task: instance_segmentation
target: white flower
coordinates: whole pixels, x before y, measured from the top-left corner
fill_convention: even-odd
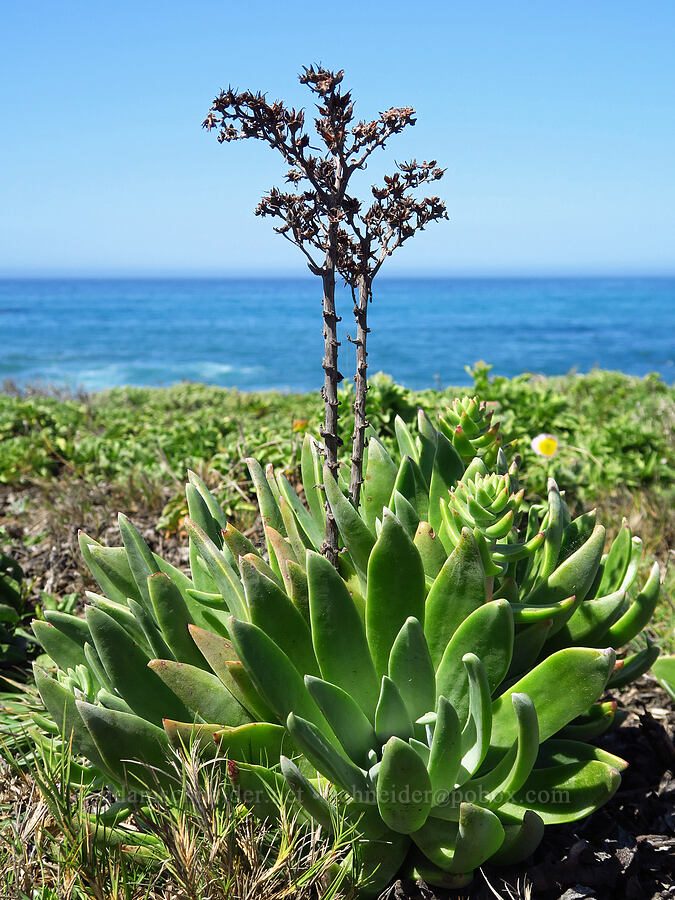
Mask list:
[[[550,434],[542,433],[533,438],[531,444],[533,451],[539,455],[549,458],[553,457],[557,452],[559,445],[559,441],[554,435]]]

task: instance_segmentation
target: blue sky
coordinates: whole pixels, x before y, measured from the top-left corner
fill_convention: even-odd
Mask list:
[[[315,61],[344,69],[364,119],[391,105],[414,105],[419,124],[391,143],[372,169],[374,181],[394,159],[436,157],[448,170],[440,188],[452,219],[413,239],[389,264],[390,274],[675,274],[675,4],[670,0],[518,2],[514,0],[399,2],[205,2],[35,2],[25,0],[3,4],[0,67],[0,273],[4,275],[212,275],[232,273],[303,273],[301,255],[252,214],[260,194],[282,179],[280,161],[270,151],[251,142],[222,146],[199,126],[220,87],[259,88],[301,106],[307,93],[295,79],[302,65]]]

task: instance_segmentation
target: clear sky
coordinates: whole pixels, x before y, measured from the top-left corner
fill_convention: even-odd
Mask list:
[[[353,87],[359,115],[366,118],[391,105],[414,105],[419,124],[391,143],[372,170],[375,179],[393,159],[436,157],[448,169],[440,188],[452,218],[415,238],[389,264],[390,274],[675,274],[675,2],[670,0],[467,0],[307,2],[207,2],[5,0],[0,21],[0,275],[188,275],[303,273],[301,255],[252,214],[260,194],[282,178],[279,158],[251,141],[222,146],[199,127],[216,93],[225,86],[259,89],[302,106],[307,96],[295,77],[303,64],[314,62],[346,70],[345,84]]]

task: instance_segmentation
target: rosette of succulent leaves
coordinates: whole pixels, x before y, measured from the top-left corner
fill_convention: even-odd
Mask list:
[[[574,821],[591,813],[614,795],[625,762],[587,742],[617,722],[615,703],[600,700],[605,690],[619,688],[651,666],[659,651],[640,635],[657,603],[660,588],[657,564],[640,590],[634,588],[642,547],[625,522],[609,547],[594,511],[572,519],[564,498],[552,479],[545,499],[526,508],[516,460],[508,462],[490,413],[475,398],[456,400],[435,426],[421,411],[414,434],[399,418],[395,425],[399,453],[391,455],[373,432],[369,436],[359,508],[348,499],[348,484],[324,471],[320,444],[306,436],[301,455],[302,491],[284,473],[248,459],[264,529],[265,547],[257,547],[230,523],[202,481],[191,472],[187,492],[191,577],[154,554],[129,520],[120,516],[121,547],[106,547],[80,533],[80,548],[101,593],[89,593],[84,619],[49,610],[33,629],[54,667],[35,668],[36,684],[53,723],[51,741],[67,740],[87,762],[83,771],[119,792],[166,783],[166,751],[198,741],[203,752],[227,761],[228,775],[242,803],[259,816],[274,820],[281,796],[303,820],[328,831],[344,820],[360,835],[346,864],[358,872],[361,896],[376,895],[396,874],[407,873],[441,886],[462,886],[478,865],[522,861],[539,844],[545,824]],[[327,501],[338,525],[341,545],[337,568],[321,555]],[[638,638],[647,646],[624,652]]]

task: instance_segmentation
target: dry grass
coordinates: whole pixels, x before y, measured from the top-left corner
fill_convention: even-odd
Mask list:
[[[4,900],[191,900],[347,900],[353,896],[346,870],[338,865],[348,854],[354,837],[349,831],[331,836],[301,824],[282,807],[277,827],[268,827],[245,812],[231,797],[219,766],[203,763],[195,756],[174,761],[178,787],[173,797],[149,797],[127,823],[107,832],[94,824],[97,814],[109,806],[111,798],[106,791],[73,790],[65,786],[69,757],[63,753],[58,760],[33,759],[25,770],[6,758],[0,760],[0,810],[0,897]]]

